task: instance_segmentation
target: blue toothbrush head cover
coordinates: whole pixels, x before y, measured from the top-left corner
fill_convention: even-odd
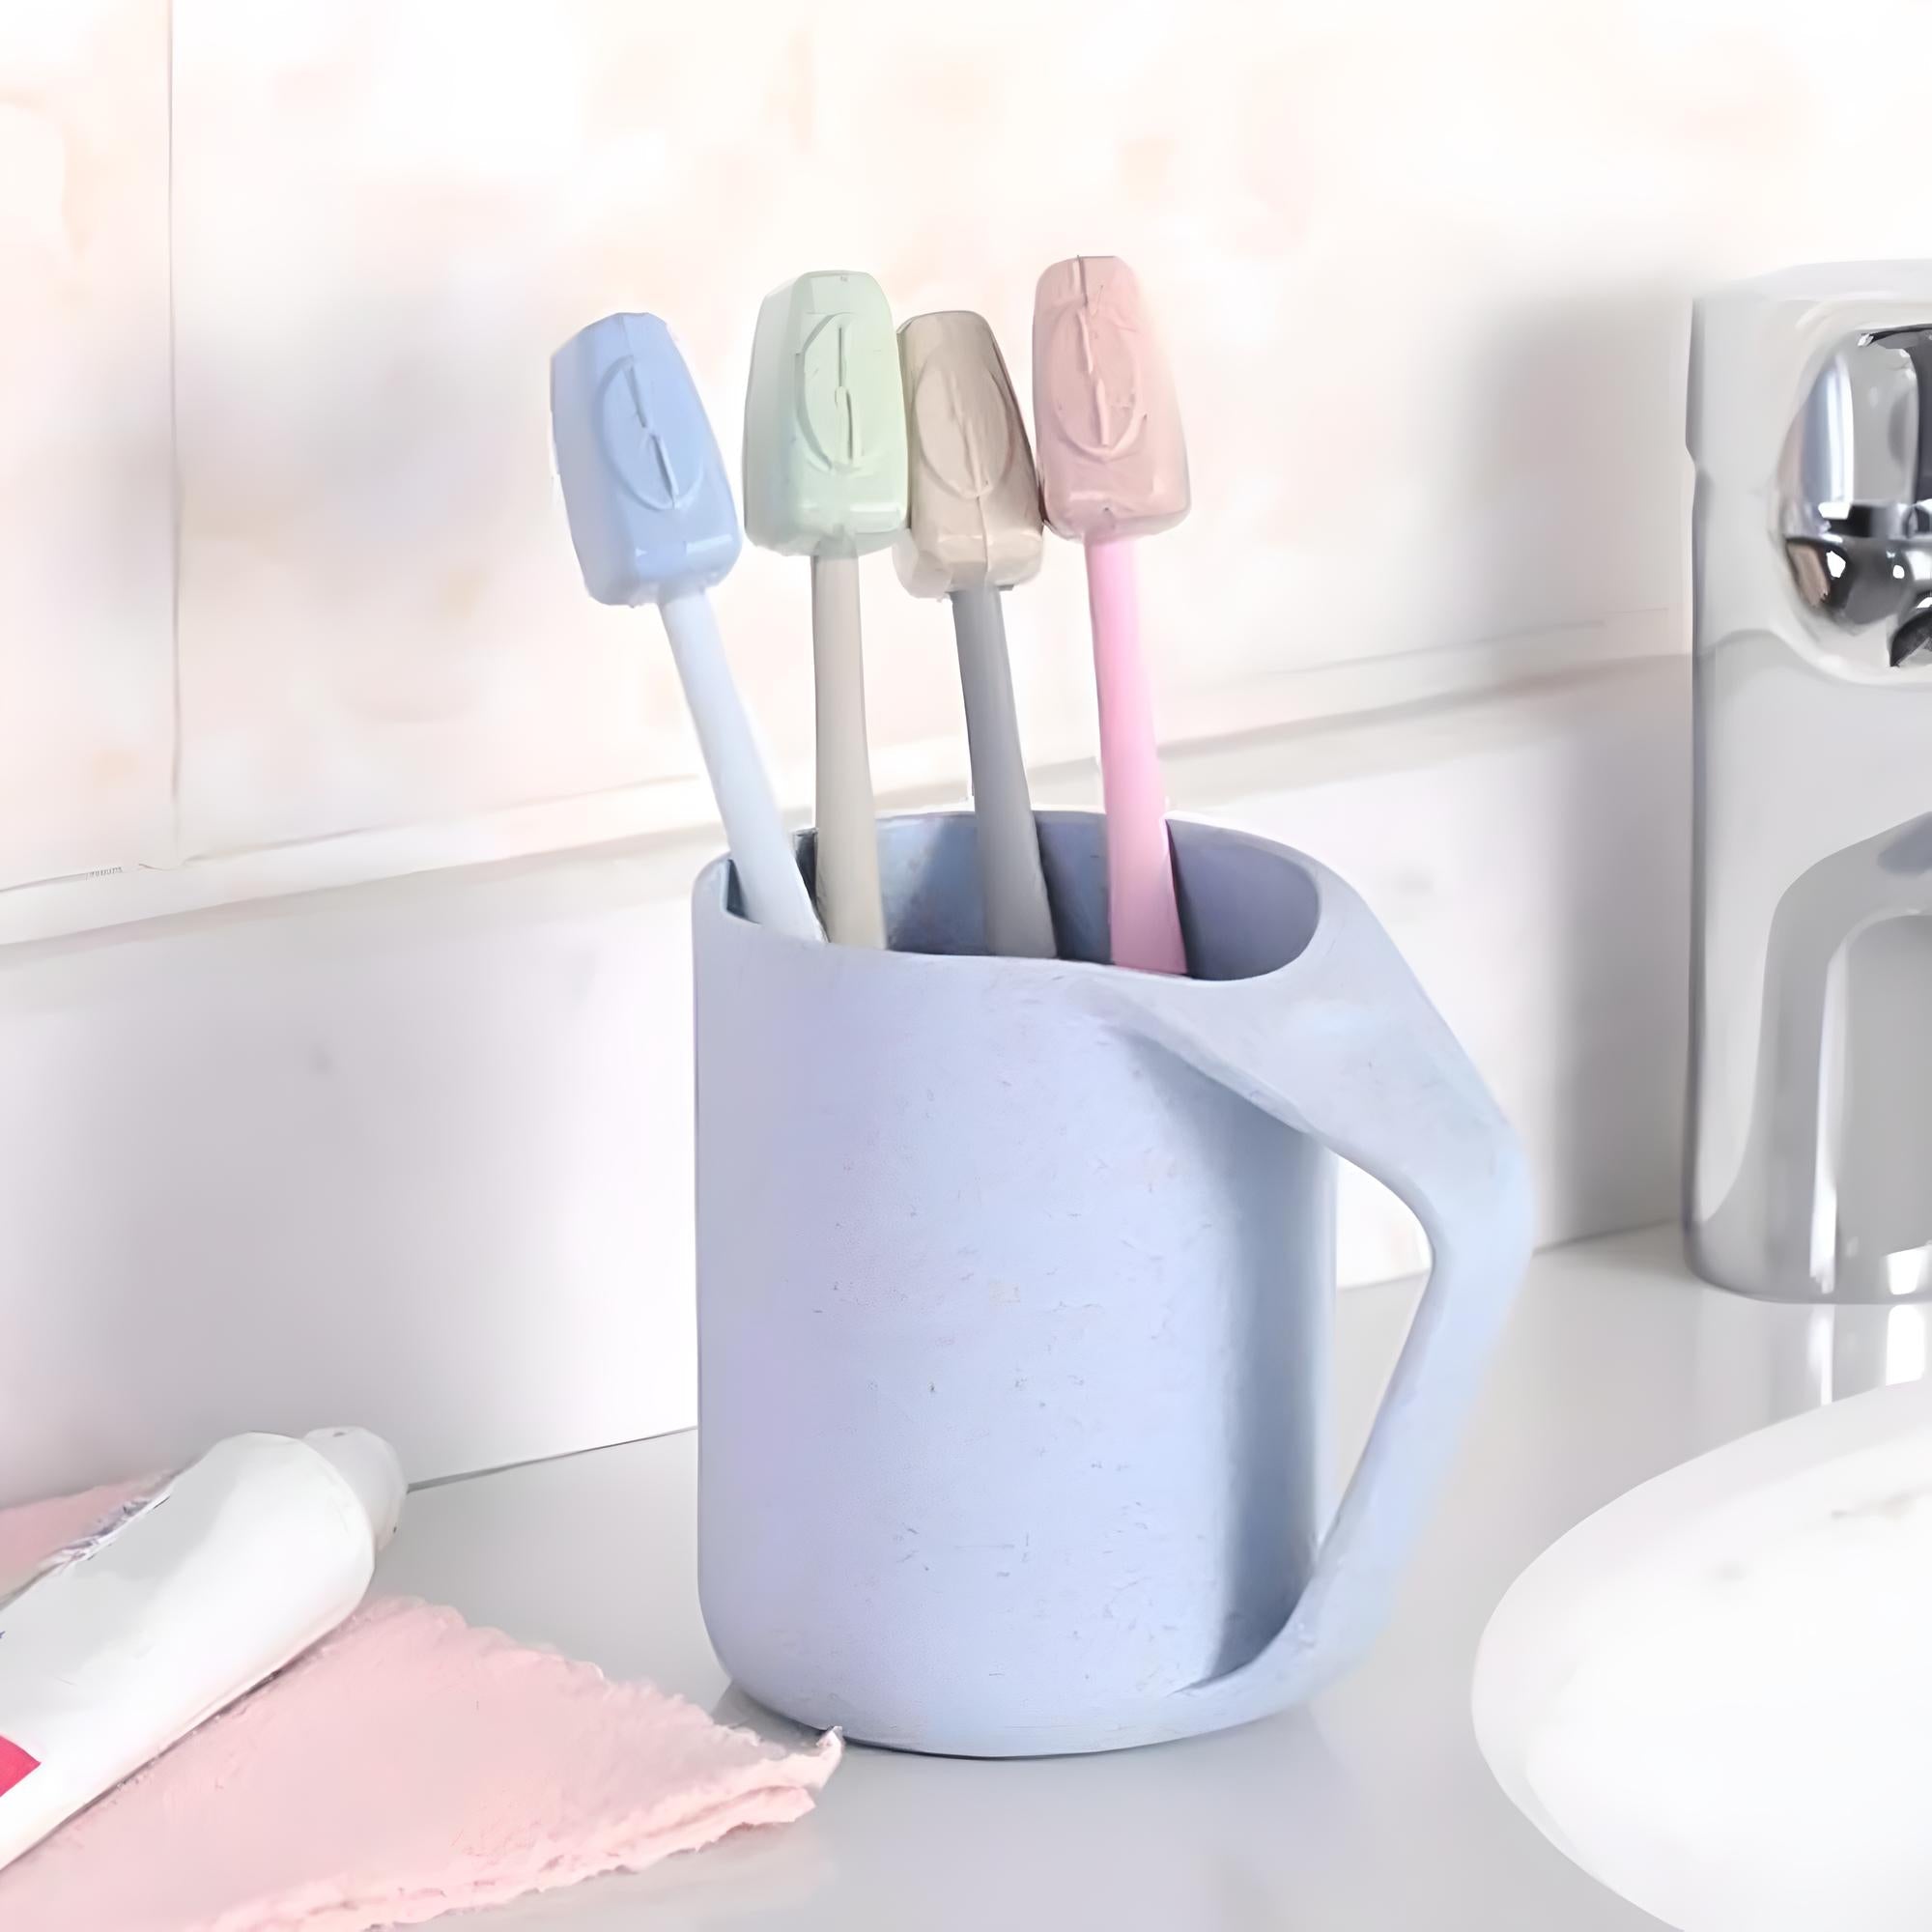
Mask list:
[[[611,314],[582,330],[553,355],[551,392],[554,444],[572,540],[589,594],[604,604],[638,605],[713,586],[728,574],[741,549],[741,531],[726,471],[695,382],[664,321],[651,314]]]

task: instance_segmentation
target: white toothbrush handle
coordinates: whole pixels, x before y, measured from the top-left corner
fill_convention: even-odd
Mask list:
[[[794,856],[775,795],[731,675],[708,595],[698,590],[679,593],[661,602],[661,613],[718,806],[748,915],[754,922],[797,937],[816,940],[824,937]]]
[[[988,946],[995,954],[1051,958],[1057,948],[1025,771],[1000,591],[988,584],[951,593],[967,728],[976,836]]]
[[[811,594],[816,728],[816,891],[828,937],[838,944],[882,948],[886,941],[877,847],[876,815],[869,766],[865,705],[858,561],[854,554],[826,554],[811,558]]]

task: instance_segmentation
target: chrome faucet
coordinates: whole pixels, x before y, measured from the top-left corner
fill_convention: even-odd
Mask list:
[[[1793,577],[1803,601],[1846,634],[1846,649],[1885,647],[1885,661],[1896,668],[1932,645],[1932,326],[1864,331],[1846,338],[1821,368],[1791,432],[1780,521]]]
[[[1696,768],[1690,1135],[1686,1210],[1691,1261],[1714,1283],[1753,1294],[1801,1300],[1932,1299],[1932,262],[1801,270],[1727,288],[1697,303],[1692,333],[1688,441],[1697,469],[1692,526]]]

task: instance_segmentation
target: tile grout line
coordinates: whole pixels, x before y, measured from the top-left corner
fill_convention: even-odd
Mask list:
[[[170,630],[171,732],[169,781],[170,816],[168,865],[178,867],[182,862],[183,703],[181,632],[183,528],[183,493],[180,432],[177,293],[175,135],[176,85],[176,0],[168,0],[165,22],[165,230],[170,528]]]

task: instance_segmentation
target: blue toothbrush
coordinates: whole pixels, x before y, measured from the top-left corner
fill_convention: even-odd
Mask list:
[[[657,604],[690,709],[748,914],[755,922],[802,938],[824,938],[723,648],[708,590],[727,575],[741,550],[741,532],[730,487],[701,399],[665,323],[651,314],[608,315],[576,334],[552,359],[552,415],[555,454],[573,543],[589,594],[607,605]]]

